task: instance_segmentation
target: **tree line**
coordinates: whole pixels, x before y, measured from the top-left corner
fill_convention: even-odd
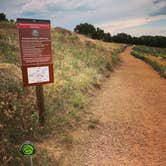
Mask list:
[[[156,47],[166,47],[166,37],[164,36],[149,36],[151,35],[145,36],[146,35],[139,37],[131,36],[131,35],[124,33],[119,33],[115,35],[111,36],[111,34],[109,33],[105,33],[104,30],[100,29],[99,27],[95,28],[93,25],[86,23],[82,23],[78,25],[74,28],[74,30],[77,34],[78,33],[85,35],[93,39],[103,40],[103,41],[107,42],[111,42],[124,43],[129,44],[144,45]]]
[[[9,20],[7,19],[5,14],[4,13],[0,13],[0,23],[1,21],[5,21],[10,22],[8,21],[13,22],[15,21],[11,19]]]
[[[82,23],[78,25],[74,28],[75,33],[76,32],[85,35],[93,39],[103,40],[103,41],[107,42],[111,42],[124,43],[129,44],[144,45],[156,47],[161,47],[166,48],[166,37],[164,36],[144,36],[146,35],[139,37],[131,36],[131,35],[124,33],[119,33],[115,35],[111,36],[111,35],[108,31],[108,33],[103,32],[105,31],[99,28],[100,27],[95,28],[93,25],[86,23]],[[5,14],[4,13],[0,13],[0,21],[14,22],[15,21],[11,19],[9,20],[7,19]]]

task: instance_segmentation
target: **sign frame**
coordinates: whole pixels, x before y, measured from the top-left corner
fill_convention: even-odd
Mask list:
[[[21,55],[20,57],[22,69],[22,74],[23,82],[24,86],[43,85],[41,84],[53,83],[54,81],[53,66],[53,62],[51,45],[50,20],[30,19],[22,18],[18,18],[17,21],[17,25],[19,32],[20,49]],[[28,76],[28,68],[43,67],[43,66],[48,67],[49,74],[46,76],[50,79],[47,81],[42,81],[31,83],[30,82]],[[36,72],[36,76],[38,76],[37,74]],[[35,79],[38,80],[40,79]]]

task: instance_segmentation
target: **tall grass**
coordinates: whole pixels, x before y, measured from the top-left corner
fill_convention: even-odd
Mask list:
[[[166,59],[166,48],[161,48],[153,47],[141,46],[137,46],[133,48],[134,51],[146,54],[149,54],[156,57],[160,57],[164,59]]]
[[[101,44],[96,41],[96,43],[87,40],[87,41],[82,42],[82,38],[73,33],[68,33],[66,34],[55,31],[52,34],[52,40],[54,56],[54,71],[55,83],[51,85],[45,87],[46,104],[48,115],[50,121],[51,119],[51,127],[52,125],[52,120],[54,116],[57,122],[57,116],[61,119],[61,115],[64,117],[70,115],[69,117],[75,112],[83,109],[88,102],[88,96],[87,90],[94,88],[94,85],[99,85],[103,77],[103,73],[107,71],[112,69],[113,64],[117,63],[118,59],[119,52],[121,52],[125,45],[114,45],[114,47],[110,44],[109,46],[105,47]],[[70,118],[66,118],[66,123],[70,123]],[[59,126],[58,122],[54,124]]]
[[[16,152],[19,144],[26,139],[34,140],[34,138],[38,139],[39,137],[56,128],[57,136],[63,143],[72,142],[72,138],[68,130],[82,118],[78,116],[78,112],[83,110],[88,103],[89,99],[89,95],[88,91],[95,88],[95,85],[100,85],[105,72],[111,71],[113,64],[117,62],[119,53],[126,46],[124,45],[106,43],[99,41],[95,41],[65,30],[60,29],[58,30],[52,29],[52,44],[55,82],[44,87],[46,118],[46,125],[42,130],[38,125],[38,115],[35,102],[35,91],[34,87],[27,88],[23,88],[21,77],[20,78],[21,72],[19,62],[18,35],[14,24],[8,26],[8,25],[3,26],[0,24],[0,47],[0,64],[1,62],[0,72],[0,133],[4,132],[0,136],[0,145],[4,151],[0,151],[0,161],[11,163],[19,163],[21,159]],[[11,153],[9,146],[13,148]],[[14,140],[18,140],[15,143]]]
[[[165,49],[158,48],[154,48],[143,46],[137,46],[133,48],[133,50],[132,55],[136,57],[137,58],[141,59],[152,66],[162,77],[166,78],[166,64],[165,60],[166,54],[164,53],[165,51]],[[148,54],[152,54],[153,55],[148,55]],[[155,55],[153,54],[151,53],[155,53]],[[161,54],[161,59],[160,57]],[[161,53],[162,51],[162,55]]]

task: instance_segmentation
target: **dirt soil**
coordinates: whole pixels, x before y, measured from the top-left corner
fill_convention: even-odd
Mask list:
[[[151,68],[148,64],[130,55],[131,51],[131,47],[128,47],[120,56],[120,62],[117,68],[111,75],[111,76],[103,85],[91,102],[90,106],[88,107],[86,111],[91,120],[86,124],[82,125],[73,133],[74,137],[74,141],[72,147],[67,150],[61,161],[58,165],[67,166],[166,166],[166,88],[166,80],[160,77],[158,73]],[[90,125],[91,122],[94,125]]]

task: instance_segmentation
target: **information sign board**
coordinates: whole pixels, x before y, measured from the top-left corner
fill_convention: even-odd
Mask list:
[[[53,82],[53,65],[52,60],[51,41],[50,26],[50,22],[49,20],[29,19],[24,19],[20,18],[18,19],[17,20],[17,24],[19,32],[20,49],[21,55],[22,72],[23,78],[23,82],[25,86],[34,85],[40,85],[45,83],[49,83]]]

